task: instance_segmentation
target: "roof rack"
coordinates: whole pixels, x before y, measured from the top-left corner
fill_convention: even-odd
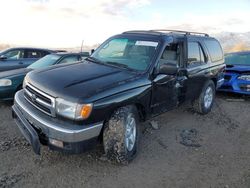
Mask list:
[[[196,32],[185,31],[177,30],[171,30],[161,29],[157,29],[155,30],[150,30],[148,31],[157,32],[166,32],[177,33],[181,33],[187,35],[192,35],[190,34],[195,35],[203,35],[207,37],[208,37],[210,36],[206,33]]]
[[[127,31],[123,32],[123,34],[128,33],[143,33],[141,34],[145,33],[143,34],[148,34],[148,32],[152,32],[159,35],[160,33],[157,31],[155,31],[151,30],[153,31],[149,30],[129,30],[131,31]]]

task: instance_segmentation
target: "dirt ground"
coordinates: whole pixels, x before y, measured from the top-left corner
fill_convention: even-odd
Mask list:
[[[68,155],[56,152],[49,151],[46,147],[42,147],[42,155],[38,156],[34,154],[29,145],[24,139],[11,118],[11,103],[0,103],[0,187],[85,187],[101,187],[114,188],[119,187],[168,188],[201,188],[205,187],[212,188],[250,188],[250,182],[250,100],[239,96],[220,94],[218,95],[214,107],[211,113],[205,116],[198,115],[191,110],[183,107],[164,114],[154,119],[158,126],[153,126],[148,122],[143,124],[140,146],[140,150],[136,159],[127,166],[122,166],[102,160],[102,149],[101,145],[89,152],[78,155]]]

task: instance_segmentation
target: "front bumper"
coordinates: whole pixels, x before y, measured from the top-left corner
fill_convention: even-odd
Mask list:
[[[35,153],[40,154],[40,147],[38,147],[39,143],[37,141],[45,140],[51,149],[57,149],[68,152],[73,153],[78,153],[83,151],[86,149],[81,147],[85,145],[86,148],[88,142],[93,143],[99,135],[101,131],[103,124],[102,122],[96,124],[90,125],[76,125],[60,120],[51,117],[38,110],[29,103],[28,103],[24,97],[23,90],[16,93],[13,108],[13,117],[22,133],[32,146]],[[50,142],[50,140],[54,140],[62,142],[63,146],[59,148],[59,147]]]
[[[0,100],[4,101],[8,100],[12,100],[14,97],[15,91],[16,93],[16,88],[8,86],[6,87],[0,87]]]
[[[238,78],[239,74],[231,73],[227,73],[226,75],[225,73],[225,78],[226,78],[224,83],[219,89],[219,91],[229,92],[241,94],[250,95],[250,81],[240,80]]]

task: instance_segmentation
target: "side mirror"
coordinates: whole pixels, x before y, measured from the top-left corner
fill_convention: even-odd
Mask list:
[[[6,60],[8,58],[4,55],[1,55],[0,58],[0,60]]]
[[[91,54],[93,54],[95,50],[96,49],[91,49]]]
[[[178,68],[176,64],[170,63],[164,63],[160,65],[158,73],[159,74],[173,75],[177,74]]]

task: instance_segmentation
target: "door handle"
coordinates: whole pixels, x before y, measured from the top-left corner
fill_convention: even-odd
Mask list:
[[[19,64],[22,64],[20,65],[25,64],[23,62],[19,62]]]

